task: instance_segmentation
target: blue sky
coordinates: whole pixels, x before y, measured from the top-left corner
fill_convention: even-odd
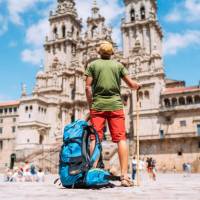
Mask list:
[[[0,72],[1,76],[0,89],[0,101],[4,101],[18,99],[20,96],[21,83],[26,83],[28,93],[31,93],[35,80],[35,76],[40,67],[43,56],[42,45],[44,38],[48,31],[48,14],[50,9],[54,8],[56,4],[56,0],[0,0]],[[199,55],[200,51],[200,0],[158,0],[158,16],[165,36],[164,41],[164,64],[167,77],[179,80],[185,80],[188,85],[197,85],[200,79],[200,59]],[[97,0],[97,1],[101,8],[101,12],[107,19],[107,23],[113,27],[113,36],[119,44],[120,32],[119,27],[120,19],[123,15],[124,9],[122,0]],[[92,0],[76,0],[79,16],[85,21],[90,10]]]

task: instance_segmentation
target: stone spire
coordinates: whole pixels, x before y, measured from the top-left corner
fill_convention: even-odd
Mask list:
[[[91,8],[92,14],[92,18],[98,18],[100,14],[99,15],[99,10],[100,10],[97,4],[97,1],[95,0],[93,2],[92,10]]]
[[[26,85],[25,83],[22,83],[21,88],[21,96],[23,97],[27,96]]]

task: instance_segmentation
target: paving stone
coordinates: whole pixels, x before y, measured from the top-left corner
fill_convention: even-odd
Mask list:
[[[2,177],[0,180],[0,199],[7,200],[72,200],[126,200],[130,199],[139,200],[200,200],[200,174],[193,174],[189,177],[185,177],[181,174],[159,174],[156,182],[149,180],[148,176],[143,175],[141,185],[140,187],[127,188],[117,187],[113,189],[89,190],[65,189],[61,187],[57,187],[52,183],[56,176],[47,176],[45,183],[6,183],[2,182]]]

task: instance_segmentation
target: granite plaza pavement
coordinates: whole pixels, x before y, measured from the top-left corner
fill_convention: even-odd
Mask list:
[[[90,190],[79,190],[65,189],[61,187],[56,187],[53,183],[55,176],[50,176],[46,177],[45,183],[5,183],[2,181],[2,177],[0,177],[0,200],[130,200],[194,200],[200,200],[200,174],[193,174],[189,177],[183,177],[183,174],[159,174],[156,182],[148,179],[147,175],[143,175],[142,179],[142,183],[140,187],[127,188],[117,187],[112,189]]]

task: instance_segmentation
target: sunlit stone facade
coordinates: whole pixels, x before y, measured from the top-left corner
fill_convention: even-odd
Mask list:
[[[60,144],[62,136],[62,131],[65,125],[77,119],[83,118],[88,112],[84,86],[84,71],[88,63],[98,57],[97,50],[99,43],[105,39],[113,43],[116,52],[114,58],[123,63],[129,71],[131,78],[142,84],[142,88],[139,93],[140,109],[140,126],[139,128],[141,152],[141,157],[145,157],[151,156],[157,159],[158,168],[164,168],[181,170],[183,162],[197,162],[200,157],[200,86],[186,87],[184,81],[177,81],[166,78],[163,65],[162,44],[163,33],[157,18],[157,0],[124,0],[125,8],[125,13],[121,25],[121,29],[123,46],[120,52],[112,38],[112,29],[105,25],[105,18],[100,14],[100,10],[95,0],[91,10],[91,16],[88,17],[86,30],[83,31],[81,18],[79,19],[74,0],[58,0],[57,7],[54,11],[50,11],[49,19],[50,31],[46,38],[44,45],[45,53],[44,64],[44,68],[39,71],[36,77],[36,84],[31,96],[27,96],[25,84],[22,88],[22,96],[18,104],[18,109],[16,117],[17,121],[17,127],[9,152],[9,156],[1,153],[0,162],[9,164],[11,154],[16,154],[17,160],[22,160],[27,158],[37,152],[53,148]],[[130,151],[132,155],[135,151],[134,140],[135,136],[136,112],[136,96],[135,92],[131,92],[125,85],[122,85],[122,96],[125,106],[127,134],[130,140]],[[0,120],[6,117],[0,113]],[[0,133],[0,141],[5,142]],[[7,151],[3,145],[1,152]],[[8,157],[7,161],[2,157]]]

